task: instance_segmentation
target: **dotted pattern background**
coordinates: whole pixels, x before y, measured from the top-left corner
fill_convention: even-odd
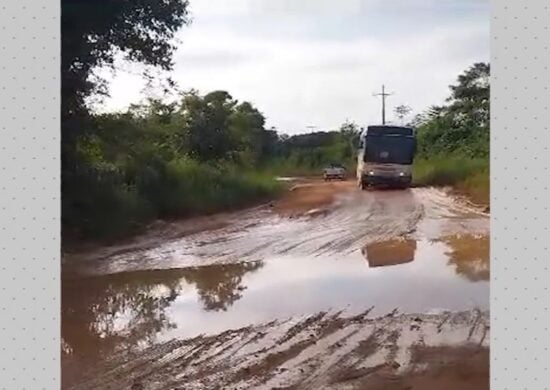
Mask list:
[[[491,293],[492,324],[491,329],[491,389],[550,389],[550,292],[549,251],[550,245],[550,151],[550,2],[537,0],[493,0],[491,56],[492,54],[491,193],[492,200]]]
[[[60,389],[60,261],[59,204],[60,124],[59,120],[60,90],[60,8],[57,0],[13,0],[0,2],[0,280],[0,389]]]

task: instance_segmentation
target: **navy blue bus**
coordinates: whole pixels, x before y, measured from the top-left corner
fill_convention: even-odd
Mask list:
[[[380,185],[403,188],[407,188],[411,185],[412,179],[412,166],[416,150],[416,137],[415,130],[409,127],[389,126],[369,126],[366,131],[361,134],[358,154],[357,169],[357,178],[358,184],[361,189]]]

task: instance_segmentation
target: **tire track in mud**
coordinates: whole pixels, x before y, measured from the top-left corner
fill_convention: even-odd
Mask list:
[[[488,329],[489,317],[487,312],[472,311],[434,315],[414,315],[396,314],[375,318],[368,317],[370,309],[358,316],[345,317],[341,314],[320,313],[309,317],[277,321],[225,332],[217,335],[169,342],[145,350],[136,355],[121,353],[111,359],[107,366],[84,374],[81,382],[65,388],[70,390],[113,389],[124,389],[137,384],[148,390],[183,388],[188,389],[266,389],[285,388],[308,389],[331,388],[354,388],[353,384],[375,376],[380,380],[392,381],[397,377],[422,373],[442,359],[448,362],[462,361],[472,355],[486,350],[488,346]]]
[[[459,233],[488,232],[488,215],[457,201],[442,190],[425,188],[401,191],[345,192],[339,195],[331,206],[327,207],[326,212],[318,215],[287,218],[278,215],[267,206],[229,215],[225,221],[218,218],[215,230],[204,230],[180,237],[165,240],[159,239],[155,247],[113,249],[111,257],[105,257],[106,250],[100,250],[98,255],[90,254],[74,261],[78,273],[93,274],[104,274],[142,270],[182,268],[218,264],[258,261],[284,255],[310,256],[331,255],[343,257],[360,250],[367,244],[397,237],[424,237],[435,240],[445,235]],[[191,228],[179,228],[183,231]]]

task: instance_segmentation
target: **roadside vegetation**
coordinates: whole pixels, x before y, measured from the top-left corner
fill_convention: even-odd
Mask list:
[[[490,87],[489,82],[490,64],[476,63],[459,76],[456,85],[451,86],[451,94],[446,105],[431,107],[427,112],[416,116],[412,124],[417,128],[418,140],[418,153],[413,172],[415,185],[449,185],[470,196],[475,202],[488,205],[490,196],[489,181],[490,97]]]
[[[279,135],[275,146],[270,149],[271,155],[266,156],[267,160],[264,169],[275,174],[299,176],[304,175],[319,175],[321,169],[332,163],[342,164],[350,171],[355,170],[357,148],[360,130],[356,124],[351,122],[345,122],[339,129],[332,131],[307,133],[290,136],[284,135]]]
[[[414,163],[413,170],[414,186],[451,186],[458,191],[470,197],[473,202],[485,205],[489,205],[489,163],[487,158],[467,158],[459,155],[455,156],[446,156],[419,159]]]
[[[272,128],[266,128],[264,115],[252,103],[237,100],[226,91],[215,91],[202,95],[195,91],[179,92],[176,99],[150,99],[123,112],[100,114],[90,110],[90,101],[109,92],[105,83],[94,71],[102,67],[113,67],[118,56],[143,64],[149,77],[162,85],[173,97],[178,87],[168,78],[151,76],[156,68],[167,72],[172,69],[173,39],[176,31],[189,23],[188,2],[179,0],[124,2],[115,7],[103,7],[74,0],[63,0],[62,31],[62,226],[64,239],[116,239],[137,231],[155,219],[188,216],[239,207],[275,197],[282,185],[274,178],[278,175],[318,175],[321,168],[330,163],[339,163],[354,171],[359,127],[349,121],[333,131],[288,136]],[[476,64],[459,77],[447,105],[433,108],[416,117],[413,124],[419,128],[419,158],[415,168],[417,185],[455,185],[482,199],[488,198],[489,88],[488,83],[489,65]]]
[[[257,168],[268,153],[266,148],[278,134],[265,128],[263,115],[249,103],[237,101],[225,91],[216,91],[202,96],[192,90],[169,102],[151,99],[124,112],[99,115],[90,109],[90,102],[108,92],[106,84],[96,73],[97,68],[113,67],[118,56],[142,64],[149,79],[169,92],[177,91],[174,83],[163,75],[172,69],[175,32],[189,23],[188,2],[179,0],[126,2],[102,5],[74,0],[63,0],[62,31],[62,227],[64,240],[118,238],[136,231],[155,219],[208,213],[244,205],[274,196],[281,188],[271,175],[261,173]]]
[[[194,92],[183,94],[178,102],[169,104],[152,100],[145,104],[131,107],[127,112],[90,116],[92,132],[80,138],[77,144],[78,170],[73,176],[65,176],[63,208],[65,227],[75,229],[69,232],[77,236],[95,238],[118,237],[136,230],[153,219],[178,217],[209,213],[246,205],[272,197],[281,189],[274,177],[257,169],[267,154],[266,149],[274,133],[264,128],[264,116],[249,103],[239,103],[226,92],[216,91],[201,97]]]

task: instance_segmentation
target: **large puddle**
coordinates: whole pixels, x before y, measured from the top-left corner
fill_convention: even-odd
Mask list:
[[[436,241],[403,239],[374,243],[350,255],[339,257],[334,255],[305,257],[279,256],[262,261],[168,270],[139,271],[67,280],[63,282],[63,325],[62,334],[69,363],[88,366],[104,360],[117,350],[129,347],[144,347],[174,338],[185,338],[203,334],[211,334],[256,323],[326,310],[358,312],[373,306],[372,315],[382,315],[395,309],[407,313],[422,313],[440,310],[487,309],[489,305],[489,248],[487,236],[449,236]]]
[[[161,348],[165,341],[218,333],[233,329],[327,311],[352,315],[373,307],[368,316],[382,316],[396,309],[403,313],[430,313],[448,310],[489,309],[489,248],[487,215],[455,202],[443,192],[431,188],[408,191],[360,193],[355,191],[343,193],[326,215],[315,217],[281,218],[268,208],[260,208],[223,216],[205,218],[210,230],[194,221],[170,227],[138,241],[137,248],[114,247],[102,252],[95,258],[72,259],[64,264],[62,294],[63,383],[79,377],[82,371],[107,361],[120,350],[139,350],[148,347]]]

